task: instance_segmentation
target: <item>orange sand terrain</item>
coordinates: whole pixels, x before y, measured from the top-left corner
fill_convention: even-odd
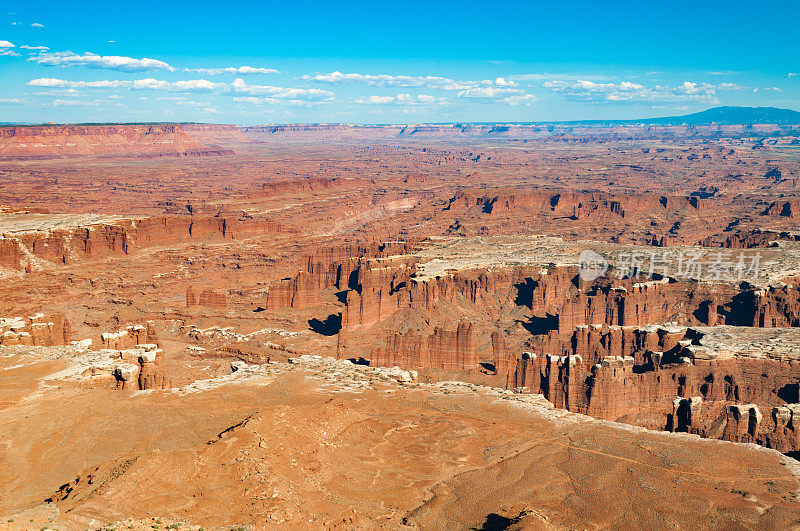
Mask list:
[[[15,529],[296,528],[546,529],[615,527],[790,528],[800,524],[800,290],[800,131],[790,126],[370,126],[314,125],[243,127],[196,124],[0,127],[0,525]],[[611,264],[596,276],[585,276],[585,250]]]
[[[31,374],[24,399],[6,399],[0,418],[3,431],[3,513],[24,526],[96,527],[119,520],[157,518],[209,527],[281,525],[333,528],[419,526],[469,528],[496,520],[534,527],[619,526],[691,526],[702,520],[716,527],[798,524],[796,464],[778,454],[755,447],[631,429],[554,409],[541,398],[454,382],[432,385],[398,382],[390,374],[344,362],[300,358],[296,363],[243,367],[230,375],[200,380],[191,385],[160,392],[81,390],[56,378],[43,385]],[[23,372],[44,375],[56,367],[41,361]],[[4,373],[24,361],[19,353],[3,359]]]

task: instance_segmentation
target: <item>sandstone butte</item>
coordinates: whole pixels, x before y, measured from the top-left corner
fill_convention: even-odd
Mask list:
[[[800,141],[800,129],[790,126],[301,125],[246,127],[198,124],[0,126],[0,527],[29,529],[296,528],[545,529],[615,527],[790,528],[800,526],[800,166],[791,152]],[[580,255],[590,249],[611,265],[595,278],[582,275]]]

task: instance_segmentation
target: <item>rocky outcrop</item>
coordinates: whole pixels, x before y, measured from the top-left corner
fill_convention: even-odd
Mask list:
[[[0,268],[8,268],[16,270],[20,270],[24,267],[21,262],[23,257],[22,253],[20,249],[19,241],[13,238],[0,238]]]
[[[370,366],[396,366],[410,368],[426,368],[430,367],[451,370],[476,369],[478,362],[474,332],[471,324],[463,322],[453,331],[436,328],[430,336],[424,336],[416,334],[396,334],[388,338],[388,343],[386,347],[373,349],[370,361]]]
[[[313,307],[321,303],[321,291],[327,289],[345,290],[346,303],[343,318],[343,328],[355,329],[368,327],[397,310],[400,306],[398,292],[400,286],[407,281],[412,272],[408,266],[415,260],[407,254],[413,245],[405,242],[390,242],[381,244],[361,245],[349,245],[338,247],[322,248],[304,258],[305,269],[300,271],[293,277],[285,278],[273,283],[267,290],[264,307],[269,311],[289,308],[298,309]]]
[[[355,289],[350,290],[347,294],[342,319],[342,328],[344,332],[368,328],[392,315],[400,309],[410,304],[409,292],[405,289],[408,285],[413,271],[408,265],[410,259],[404,255],[395,258],[375,259],[365,259],[361,260],[358,267],[351,277],[355,277]]]
[[[422,313],[434,310],[441,303],[464,301],[487,312],[496,313],[518,288],[522,293],[516,295],[519,304],[540,307],[554,305],[558,284],[571,281],[555,274],[553,284],[532,282],[527,275],[536,274],[538,279],[538,272],[530,268],[461,271],[448,275],[431,278],[419,278],[414,267],[414,258],[407,256],[399,255],[382,259],[361,261],[352,277],[355,289],[347,293],[342,323],[343,332],[367,329],[406,308]]]
[[[203,307],[219,309],[227,309],[228,305],[228,294],[219,292],[212,289],[203,289],[197,292],[193,287],[189,286],[186,291],[186,304],[188,308],[200,306]]]
[[[139,354],[140,370],[138,376],[138,386],[140,390],[155,389],[166,389],[170,387],[171,383],[165,367],[165,361],[162,349],[157,349],[155,344],[138,345],[146,351]]]
[[[108,349],[121,350],[133,348],[140,344],[158,344],[158,339],[154,323],[149,321],[142,325],[131,325],[115,332],[105,332],[100,335],[100,343],[102,347]]]
[[[284,279],[275,284],[270,287],[266,295],[265,306],[267,310],[290,308],[298,309],[311,307],[321,303],[320,289],[321,287],[319,277],[306,272],[300,272],[294,278]]]
[[[786,284],[782,286],[756,290],[751,297],[747,297],[748,302],[753,300],[754,309],[752,323],[742,323],[758,327],[795,327],[800,326],[800,291],[797,287],[790,284]]]
[[[594,325],[637,326],[674,321],[684,324],[701,324],[713,326],[719,324],[764,327],[797,326],[800,321],[800,293],[792,283],[766,289],[739,289],[733,285],[680,282],[667,278],[640,282],[630,279],[611,282],[601,279],[592,283],[582,282],[574,268],[552,268],[545,273],[522,278],[517,284],[520,298],[533,309],[558,315],[558,330],[569,335],[577,325]]]
[[[800,404],[794,403],[774,407],[771,412],[771,419],[765,421],[765,425],[771,420],[772,425],[770,430],[764,435],[762,444],[770,448],[776,449],[782,452],[795,452],[800,451]]]
[[[263,185],[260,190],[252,193],[253,197],[267,197],[282,196],[291,193],[314,192],[314,191],[327,189],[332,186],[331,180],[323,177],[313,177],[306,179],[279,181],[268,183]]]
[[[766,216],[774,216],[787,217],[793,219],[800,217],[800,200],[794,199],[796,200],[782,201],[777,201],[773,202],[766,208],[762,214]]]
[[[711,426],[708,431],[707,436],[711,438],[721,439],[736,442],[754,442],[758,434],[760,425],[763,417],[757,405],[753,404],[735,404],[724,406],[718,418]]]
[[[349,289],[361,289],[359,285],[359,271],[362,267],[365,260],[405,256],[405,260],[409,261],[408,255],[418,248],[413,242],[386,242],[366,245],[348,245],[336,247],[322,248],[305,258],[306,271],[317,277],[320,287],[335,287],[342,290]]]
[[[407,254],[413,245],[405,242],[390,242],[382,244],[352,245],[320,249],[304,258],[305,268],[292,277],[283,279],[272,284],[266,293],[265,308],[271,310],[290,308],[298,309],[316,306],[321,303],[321,290],[333,288],[346,291],[347,301],[343,317],[343,327],[352,329],[368,327],[400,308],[398,293],[399,287],[407,281],[412,272],[408,266],[415,260]]]
[[[451,275],[419,280],[408,266],[393,268],[389,265],[378,268],[362,264],[358,268],[360,292],[348,293],[343,319],[343,329],[368,328],[402,308],[433,309],[441,301],[465,300],[485,311],[495,312],[513,295],[515,304],[528,307],[538,313],[546,313],[557,318],[557,328],[564,334],[571,334],[577,325],[643,326],[647,324],[675,321],[685,324],[726,324],[767,327],[794,326],[800,317],[799,291],[788,285],[782,288],[742,291],[731,285],[673,281],[667,278],[644,282],[627,279],[612,282],[605,278],[592,283],[581,281],[573,267],[555,267],[541,271],[523,267],[508,269],[459,271]]]
[[[497,374],[505,375],[506,379],[509,372],[509,365],[511,361],[511,357],[503,334],[497,331],[493,331],[491,335],[492,355],[494,369]]]
[[[782,231],[756,229],[745,232],[738,232],[726,235],[725,234],[708,237],[700,242],[700,245],[708,247],[739,248],[743,248],[772,247],[780,245],[780,241],[786,241],[795,242],[800,241],[800,233],[793,231]]]
[[[671,282],[668,278],[663,280],[613,285],[595,285],[576,291],[564,301],[559,311],[559,329],[567,334],[579,324],[604,324],[626,326],[634,326],[671,321],[696,322],[712,325],[729,320],[748,320],[751,307],[731,307],[721,315],[721,307],[732,302],[740,294],[730,286],[720,285],[712,288],[695,283]]]
[[[69,340],[70,326],[60,313],[46,314],[40,313],[27,318],[16,317],[0,319],[0,345],[50,346],[66,344]]]
[[[340,357],[349,355],[348,347],[359,344],[351,341],[351,335],[364,334],[377,325],[391,328],[390,319],[400,312],[403,320],[423,320],[427,322],[443,308],[458,312],[454,319],[462,319],[477,312],[487,320],[500,319],[523,306],[536,316],[524,325],[526,330],[541,338],[571,338],[577,329],[585,330],[606,325],[613,329],[609,341],[624,344],[633,344],[626,329],[654,323],[674,322],[680,325],[732,325],[765,327],[792,326],[800,315],[800,305],[796,299],[798,291],[789,285],[767,290],[741,289],[735,285],[675,281],[669,278],[640,282],[633,279],[602,278],[591,282],[581,280],[575,267],[550,267],[546,269],[519,266],[508,268],[466,270],[433,277],[421,276],[413,260],[403,255],[379,259],[363,259],[348,262],[347,266],[326,267],[322,262],[310,266],[321,281],[349,287],[345,294],[338,348]],[[516,362],[512,359],[503,359],[502,339],[494,335],[491,356],[499,368]],[[665,352],[675,346],[677,339],[669,345],[648,346],[652,351]],[[612,349],[603,356],[631,356],[632,350],[621,353]],[[572,354],[584,355],[588,347],[570,346]],[[447,324],[443,317],[427,327],[427,334],[435,326]],[[563,349],[545,350],[559,356],[567,355]],[[481,330],[483,342],[493,332]],[[595,356],[591,364],[599,363],[603,357]],[[284,304],[288,305],[291,293],[287,291]],[[347,283],[343,280],[342,271],[347,272]]]
[[[371,314],[387,315],[399,307],[396,295],[391,303],[387,302],[407,280],[412,272],[408,266],[415,260],[407,254],[412,246],[404,242],[389,242],[389,243],[360,246],[355,245],[321,249],[305,258],[305,269],[297,273],[294,277],[283,279],[271,285],[266,294],[265,308],[269,310],[287,308],[305,308],[317,305],[321,302],[321,290],[331,288],[347,290],[347,300],[342,325],[351,328],[362,328],[372,324],[381,318],[372,318]]]
[[[166,373],[163,351],[154,344],[140,344],[133,347],[119,350],[113,349],[102,349],[98,352],[108,360],[94,363],[82,373],[81,388],[109,388],[119,390],[133,390],[166,389],[170,387],[171,383]]]

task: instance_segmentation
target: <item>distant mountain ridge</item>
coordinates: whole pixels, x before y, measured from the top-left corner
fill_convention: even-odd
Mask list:
[[[702,111],[685,115],[635,119],[605,120],[583,120],[536,122],[520,122],[521,125],[541,125],[545,124],[564,125],[595,125],[604,126],[645,124],[656,125],[687,125],[691,126],[706,125],[800,125],[800,112],[789,109],[769,107],[719,106]]]
[[[800,112],[794,110],[771,107],[750,107],[720,106],[699,112],[681,116],[634,120],[627,123],[653,123],[669,125],[705,125],[709,124],[730,125],[749,125],[762,124],[795,125],[800,124]]]

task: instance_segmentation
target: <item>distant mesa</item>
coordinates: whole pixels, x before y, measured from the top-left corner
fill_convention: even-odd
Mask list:
[[[67,157],[93,156],[119,158],[130,157],[142,158],[212,156],[232,154],[231,150],[208,145],[204,142],[213,137],[215,128],[222,134],[227,128],[238,134],[234,126],[221,126],[161,123],[163,124],[89,124],[0,126],[0,160],[32,160],[57,159]]]
[[[402,124],[370,125],[340,124],[278,124],[254,126],[240,126],[225,124],[170,123],[0,125],[0,160],[31,160],[86,156],[124,158],[185,157],[231,155],[232,149],[247,143],[294,140],[335,141],[398,138],[412,140],[449,140],[461,138],[496,138],[527,142],[545,139],[560,141],[585,141],[588,137],[601,141],[654,139],[763,137],[800,134],[800,112],[770,107],[737,107],[725,106],[682,116],[649,118],[636,120],[548,122]]]
[[[603,141],[657,139],[766,137],[778,135],[800,135],[800,112],[770,107],[714,107],[713,108],[700,112],[681,116],[661,117],[630,120],[589,120],[554,122],[519,122],[499,123],[489,122],[365,125],[343,124],[278,124],[241,127],[241,131],[250,141],[261,142],[279,140],[352,140],[401,138],[411,140],[449,140],[461,138],[485,138],[512,139],[526,142],[547,139],[570,141],[583,141],[590,138]]]

